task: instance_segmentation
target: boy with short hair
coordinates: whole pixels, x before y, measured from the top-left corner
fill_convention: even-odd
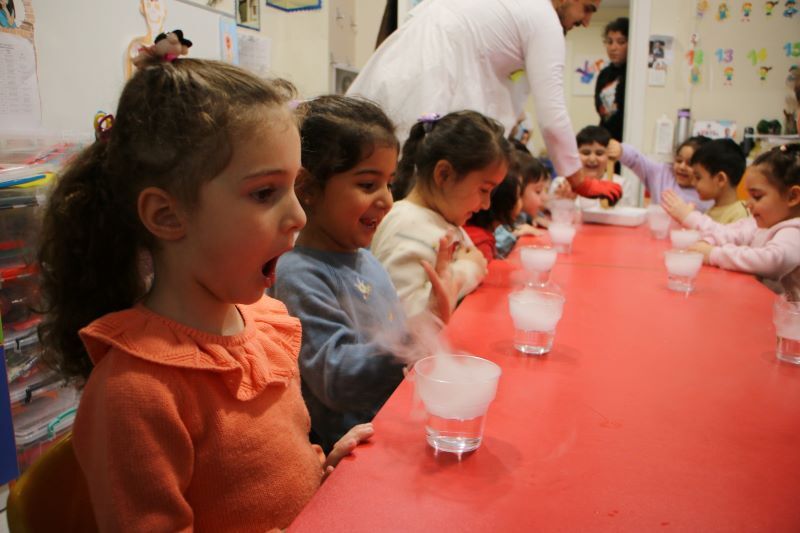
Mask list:
[[[730,139],[715,139],[698,148],[692,157],[691,164],[695,179],[695,187],[701,200],[714,200],[714,205],[705,213],[713,220],[722,224],[728,224],[749,216],[745,203],[737,197],[736,189],[743,175],[746,165],[746,159],[739,146]]]
[[[606,176],[608,160],[608,148],[611,138],[609,131],[602,127],[593,125],[585,127],[579,131],[576,137],[579,155],[583,168],[584,176],[603,180]],[[623,190],[622,200],[616,205],[623,206],[638,206],[638,187],[635,179],[625,178],[617,174],[612,174],[613,181],[621,185]],[[568,182],[562,177],[557,177],[551,186],[551,193],[557,197],[568,198],[576,198],[576,194],[571,189]],[[586,209],[600,206],[600,200],[578,197],[578,204],[581,209]]]

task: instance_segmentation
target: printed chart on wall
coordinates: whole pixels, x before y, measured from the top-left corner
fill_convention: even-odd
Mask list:
[[[576,96],[593,96],[597,78],[600,72],[607,64],[605,56],[596,55],[577,55],[574,59],[575,69],[572,80],[572,94]]]
[[[21,129],[37,128],[41,123],[40,101],[34,45],[34,31],[32,6],[30,1],[14,0],[1,0],[0,5],[0,123],[4,128]]]

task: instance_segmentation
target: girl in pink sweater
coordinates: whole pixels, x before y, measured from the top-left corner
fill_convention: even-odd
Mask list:
[[[97,140],[75,159],[58,181],[45,214],[40,255],[46,316],[40,331],[49,362],[84,388],[74,427],[74,451],[86,479],[94,512],[100,531],[261,531],[286,528],[314,493],[327,472],[373,430],[369,425],[355,427],[338,442],[327,459],[308,441],[309,417],[301,396],[297,361],[301,336],[299,320],[288,315],[283,304],[263,295],[272,282],[278,256],[292,247],[295,234],[306,221],[293,189],[300,166],[300,141],[296,120],[288,106],[289,86],[285,83],[268,83],[227,63],[149,55],[123,89],[115,120],[104,118]]]
[[[744,177],[749,196],[748,206],[751,216],[731,224],[725,225],[714,222],[709,217],[694,210],[694,206],[685,202],[672,191],[664,191],[661,205],[672,217],[687,227],[699,230],[703,239],[693,247],[704,254],[706,263],[729,269],[751,273],[763,278],[779,281],[791,300],[800,300],[800,143],[777,147],[759,156],[746,171]]]

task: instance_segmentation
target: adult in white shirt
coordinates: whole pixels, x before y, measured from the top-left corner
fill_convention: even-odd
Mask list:
[[[559,175],[566,176],[575,191],[582,196],[606,198],[614,202],[621,196],[621,187],[613,182],[584,178],[573,131],[566,108],[563,84],[564,80],[565,33],[576,26],[587,26],[600,4],[600,0],[425,0],[409,13],[409,19],[378,48],[348,90],[348,95],[360,95],[379,103],[398,126],[398,136],[404,141],[410,128],[422,114],[433,112],[444,114],[454,110],[471,109],[498,120],[510,131],[523,110],[529,94],[533,95],[537,119],[548,153]]]

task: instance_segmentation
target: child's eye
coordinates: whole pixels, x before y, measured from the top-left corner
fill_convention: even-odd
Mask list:
[[[255,201],[260,203],[267,202],[274,195],[275,189],[271,187],[267,187],[269,188],[264,188],[250,193],[250,197],[254,199]]]
[[[364,190],[368,192],[372,190],[374,186],[374,182],[363,182],[358,184],[358,186]]]

